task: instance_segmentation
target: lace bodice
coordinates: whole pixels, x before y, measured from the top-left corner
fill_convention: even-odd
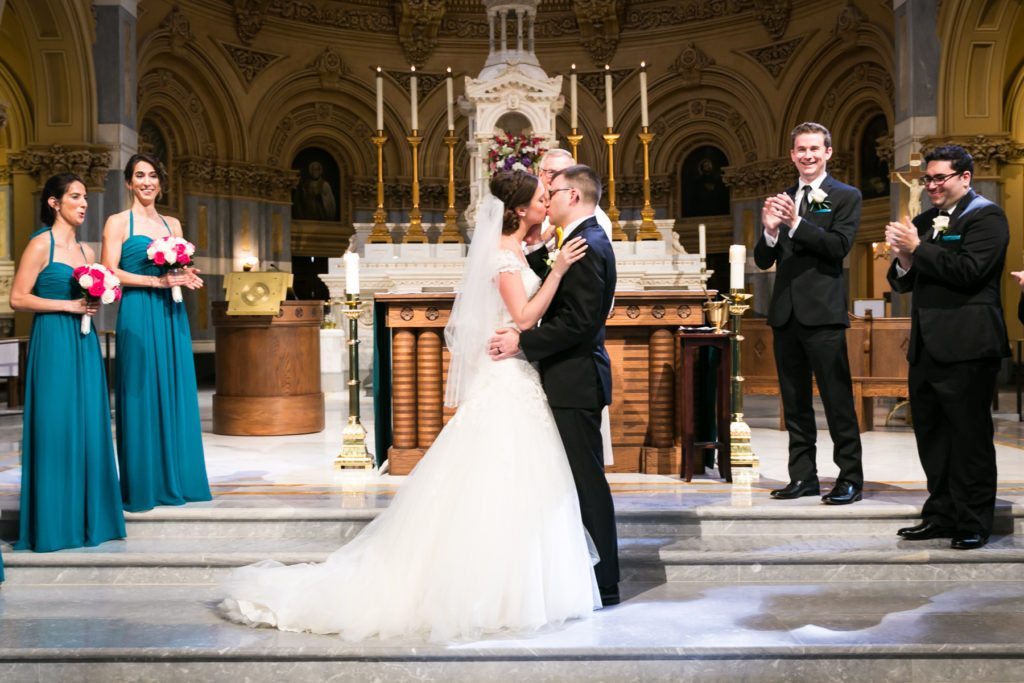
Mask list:
[[[494,267],[495,277],[501,272],[516,272],[520,273],[527,298],[531,299],[537,292],[541,285],[542,281],[524,261],[512,251],[503,249],[498,251],[494,258]],[[509,312],[503,308],[502,325],[515,326]]]

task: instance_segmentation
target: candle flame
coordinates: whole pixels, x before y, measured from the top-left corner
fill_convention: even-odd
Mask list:
[[[643,61],[641,63],[641,68],[644,69],[646,68],[646,63],[647,62]]]
[[[574,72],[576,69],[576,65],[574,62],[571,66],[571,68]]]
[[[610,70],[610,65],[606,64],[605,67],[606,71]]]
[[[452,72],[452,70],[450,66],[446,68],[446,70],[448,74],[451,74]]]
[[[412,65],[411,67],[411,71],[414,72],[416,71],[416,69],[415,65]]]

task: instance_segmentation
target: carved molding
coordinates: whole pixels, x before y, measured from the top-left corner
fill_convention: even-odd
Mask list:
[[[754,0],[733,0],[726,2],[710,2],[706,0],[689,0],[669,2],[654,6],[647,4],[630,7],[624,16],[624,28],[631,30],[636,29],[645,30],[731,16],[750,10],[755,6]]]
[[[236,31],[239,39],[246,45],[250,45],[262,28],[263,21],[268,8],[269,0],[234,0]]]
[[[776,43],[766,46],[742,51],[742,54],[750,58],[761,66],[777,81],[779,77],[785,70],[790,59],[804,41],[805,37],[801,36],[790,40]]]
[[[289,112],[281,119],[271,136],[270,142],[267,147],[268,153],[267,164],[274,167],[290,163],[291,159],[283,159],[286,144],[309,126],[315,124],[326,124],[334,128],[338,133],[339,143],[341,138],[352,141],[354,151],[365,159],[375,159],[375,149],[370,139],[374,133],[365,122],[350,111],[327,103],[322,102],[305,104]]]
[[[700,83],[702,70],[707,67],[716,64],[714,60],[701,50],[691,41],[683,49],[668,68],[670,72],[678,75],[682,78],[684,87],[691,87]]]
[[[203,154],[209,157],[216,156],[216,145],[213,141],[205,109],[202,102],[189,85],[175,72],[168,69],[159,68],[146,73],[138,80],[138,100],[141,106],[159,95],[164,95],[171,101],[180,104],[180,115],[185,116]],[[140,106],[140,111],[144,118],[148,110]]]
[[[183,192],[218,195],[243,196],[281,202],[290,203],[292,191],[300,181],[298,171],[276,167],[195,157],[181,157],[176,162],[176,172],[181,181]]]
[[[447,74],[445,73],[431,73],[416,70],[418,95],[421,102],[437,87],[443,85]],[[402,71],[384,70],[384,73],[396,83],[407,95],[411,93],[411,71]]]
[[[832,38],[848,43],[852,43],[856,41],[858,29],[867,21],[867,17],[856,5],[853,0],[849,0],[838,16],[835,26],[832,31]]]
[[[428,59],[436,47],[440,26],[446,10],[446,0],[401,0],[398,9],[399,18],[398,32],[399,42],[404,54],[409,62],[419,67]]]
[[[258,2],[266,5],[266,13],[280,18],[332,28],[347,29],[380,34],[395,34],[397,29],[392,10],[384,7],[378,10],[362,9],[352,7],[320,6],[305,0],[235,0],[236,4],[247,2]]]
[[[591,94],[603,105],[606,98],[604,77],[607,70],[602,69],[598,71],[579,72],[577,76],[579,86]],[[613,91],[618,88],[619,84],[626,79],[636,71],[636,69],[611,69],[610,73],[612,77],[612,83]]]
[[[325,89],[338,90],[341,79],[348,75],[350,71],[340,55],[328,46],[310,65],[318,74],[320,79],[321,87]]]
[[[657,135],[662,136],[681,130],[688,125],[715,122],[719,138],[727,137],[743,150],[745,163],[757,160],[758,146],[750,127],[743,115],[728,103],[715,99],[694,98],[654,120],[650,129]],[[719,146],[729,147],[723,138]],[[735,158],[734,165],[741,161]]]
[[[0,102],[0,130],[4,129],[7,125],[9,116],[8,111],[8,106],[5,102]]]
[[[1011,138],[1006,132],[997,134],[986,135],[939,137],[933,137],[922,140],[922,153],[926,153],[931,149],[944,144],[955,144],[964,147],[974,159],[975,169],[975,175],[998,175],[1002,164],[1024,162],[1024,144]]]
[[[891,74],[880,65],[876,63],[864,62],[857,65],[834,80],[829,89],[823,101],[821,114],[817,119],[831,121],[840,105],[848,98],[849,94],[861,87],[866,83],[872,86],[880,84],[889,102],[893,103],[894,93],[894,82]]]
[[[11,183],[12,177],[12,171],[9,165],[0,165],[0,185],[6,185]]]
[[[11,172],[29,174],[40,186],[51,176],[60,173],[75,173],[83,177],[90,188],[102,189],[113,157],[106,146],[84,145],[52,145],[50,146],[32,146],[21,152],[8,155]]]
[[[787,157],[780,157],[770,160],[760,160],[740,166],[730,166],[723,168],[722,178],[725,185],[730,188],[732,199],[741,199],[760,198],[779,192],[793,184],[796,173],[791,160]]]
[[[757,17],[772,38],[777,40],[784,35],[788,27],[791,10],[791,0],[754,0],[755,11]]]
[[[573,0],[573,7],[579,29],[580,44],[588,53],[595,64],[601,65],[609,62],[615,54],[620,38],[624,4],[614,0]]]
[[[440,210],[447,207],[447,180],[442,178],[422,178],[420,185],[420,206],[427,209]],[[393,178],[385,180],[385,208],[408,207],[412,205],[412,189],[411,182]],[[361,208],[372,208],[376,206],[376,178],[365,177],[349,181],[354,206]],[[455,182],[456,207],[466,207],[470,201],[470,188],[467,181],[461,180]]]
[[[256,78],[261,73],[273,63],[283,58],[284,55],[254,50],[224,42],[218,40],[218,43],[228,56],[247,89]]]
[[[195,37],[191,29],[190,21],[183,11],[175,4],[169,13],[161,23],[160,26],[168,31],[170,35],[171,46],[172,52],[176,52],[189,42],[193,41]]]

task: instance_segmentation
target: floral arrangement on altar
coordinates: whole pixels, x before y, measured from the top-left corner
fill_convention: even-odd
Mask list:
[[[494,136],[488,151],[488,165],[490,174],[504,170],[519,170],[532,171],[537,161],[547,150],[541,146],[543,139],[525,134],[519,134],[499,133]]]
[[[120,300],[122,293],[121,284],[116,275],[100,263],[92,263],[77,267],[73,271],[72,277],[90,301],[105,304],[110,304]],[[91,327],[91,317],[87,314],[82,316],[80,330],[83,335],[89,334]]]

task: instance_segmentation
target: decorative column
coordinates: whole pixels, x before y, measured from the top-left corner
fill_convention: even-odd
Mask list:
[[[11,211],[12,203],[11,198],[13,189],[11,183],[11,175],[9,167],[0,165],[0,337],[7,337],[14,334],[14,313],[9,304],[9,297],[15,269],[11,254],[11,247],[13,236],[11,229],[13,218]],[[0,132],[6,124],[6,115],[2,104],[0,104]]]
[[[418,385],[417,406],[418,419],[417,424],[418,448],[428,449],[442,428],[443,380],[441,373],[442,365],[442,347],[440,335],[436,330],[421,330],[418,336],[416,352],[417,363],[416,368]]]
[[[102,194],[90,196],[89,218],[83,226],[83,239],[98,244],[102,237],[101,231],[107,216],[122,211],[129,201],[123,178],[123,170],[129,157],[138,151],[137,112],[136,106],[138,95],[136,46],[137,0],[108,0],[91,3],[96,27],[96,39],[92,46],[97,100],[97,140],[111,149],[110,167],[104,182]]]
[[[393,342],[392,357],[393,427],[393,447],[403,449],[412,449],[417,447],[417,378],[416,337],[413,331],[403,329],[395,333]]]

